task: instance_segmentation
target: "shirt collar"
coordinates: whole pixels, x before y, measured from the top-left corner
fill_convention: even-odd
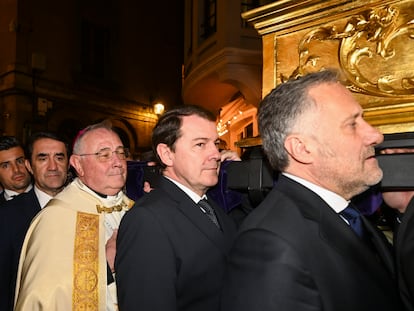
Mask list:
[[[184,192],[197,204],[201,199],[206,198],[206,196],[205,194],[201,197],[193,191],[187,187],[183,185],[177,181],[165,175],[163,176],[172,182]]]
[[[7,189],[4,189],[4,198],[8,201],[12,199],[16,196],[20,194],[20,193]],[[24,192],[24,193],[28,192],[33,188],[32,184],[29,184],[29,185]]]
[[[41,190],[36,186],[34,187],[34,191],[41,207],[43,209],[47,204],[53,197]]]
[[[299,183],[312,191],[321,197],[321,199],[325,201],[336,213],[340,213],[342,211],[348,206],[349,202],[342,197],[335,193],[297,176],[284,172],[283,175]]]
[[[77,185],[80,189],[90,194],[96,198],[100,201],[102,205],[108,207],[120,204],[123,200],[124,196],[122,191],[119,191],[116,195],[110,196],[112,195],[106,195],[106,197],[104,197],[100,194],[97,193],[97,192],[90,188],[82,182],[79,178],[74,178],[73,183]]]

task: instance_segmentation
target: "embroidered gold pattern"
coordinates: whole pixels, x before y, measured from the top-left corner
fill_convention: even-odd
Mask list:
[[[124,201],[119,204],[111,207],[107,207],[96,204],[97,212],[99,213],[103,212],[106,213],[110,213],[116,211],[126,210],[130,208],[133,204],[133,200],[131,206],[130,202],[124,202]]]
[[[90,311],[99,309],[99,290],[98,286],[99,264],[99,216],[78,212],[77,217],[74,251],[74,278],[73,285],[72,306],[74,311]]]

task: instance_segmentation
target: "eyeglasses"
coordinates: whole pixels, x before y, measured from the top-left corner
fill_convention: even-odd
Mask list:
[[[113,151],[109,148],[104,148],[95,153],[81,154],[78,155],[81,156],[88,156],[93,155],[97,157],[99,161],[104,162],[111,160],[113,158],[113,154],[116,154],[117,156],[120,160],[124,160],[128,157],[129,157],[129,148],[119,147],[114,151]]]

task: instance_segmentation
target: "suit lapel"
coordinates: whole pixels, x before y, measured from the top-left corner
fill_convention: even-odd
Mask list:
[[[399,260],[399,255],[400,255],[398,251],[402,248],[403,239],[406,235],[407,226],[409,222],[406,220],[413,218],[414,210],[414,196],[410,201],[408,205],[404,214],[403,219],[401,223],[398,227],[398,232],[393,234],[396,234],[395,245],[395,249],[397,250],[396,255],[397,253],[397,260]]]
[[[217,206],[214,202],[210,201],[210,202],[214,209],[221,226],[222,230],[218,229],[211,221],[201,210],[195,202],[177,186],[166,178],[161,178],[159,187],[166,192],[176,203],[177,209],[203,234],[224,253],[228,253],[229,247],[233,240],[235,233],[235,226],[229,222],[232,219],[226,219],[226,215]]]
[[[295,201],[299,200],[298,206],[301,212],[304,217],[318,223],[320,235],[322,239],[343,256],[355,261],[358,266],[362,267],[376,278],[383,280],[384,266],[390,271],[390,277],[393,272],[392,263],[390,267],[390,254],[384,255],[386,247],[379,238],[378,233],[374,234],[375,242],[381,250],[381,253],[385,258],[383,266],[377,258],[375,253],[360,239],[356,235],[333,209],[315,193],[298,183],[289,179],[285,178],[280,181],[279,182],[286,192],[295,197]],[[375,230],[369,225],[371,233]],[[284,180],[288,182],[280,183]]]
[[[379,259],[375,253],[368,245],[355,235],[355,234],[343,220],[328,207],[330,209],[325,208],[321,209],[320,229],[321,237],[335,249],[343,255],[348,257],[356,262],[356,264],[362,267],[375,276],[383,275],[384,267],[389,271],[390,276],[394,277],[394,272],[392,256],[383,240],[381,240],[378,234],[370,224],[366,224],[367,229],[372,238],[372,242],[377,250]],[[369,222],[364,218],[364,224]]]
[[[0,193],[0,205],[4,204],[6,201],[5,197],[4,196],[4,191]]]
[[[30,223],[33,218],[41,209],[41,208],[33,187],[27,194],[27,195],[21,198],[25,198],[24,199],[21,206],[19,206],[19,209],[22,209],[21,213],[25,213],[27,221]]]
[[[365,217],[361,217],[370,236],[371,241],[375,248],[380,258],[386,267],[390,274],[394,279],[396,278],[395,263],[394,258],[392,252],[391,246],[383,235],[382,237],[381,234]]]

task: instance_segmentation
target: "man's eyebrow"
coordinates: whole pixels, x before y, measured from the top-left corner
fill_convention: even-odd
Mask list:
[[[210,140],[209,139],[205,137],[197,137],[191,140],[195,142],[196,141],[197,141],[201,140],[206,141]]]
[[[50,153],[43,152],[39,153],[35,156],[38,157],[42,157],[49,156],[52,154]],[[59,156],[65,156],[65,153],[63,152],[56,152],[58,153],[54,153],[51,155],[56,156],[56,155]]]
[[[356,112],[358,113],[353,113],[347,116],[343,119],[343,122],[346,122],[353,121],[359,118],[359,117],[363,117],[362,113],[360,112]]]
[[[12,161],[3,161],[5,162],[0,162],[0,165],[7,164],[11,162]],[[20,156],[20,157],[14,159],[14,161],[15,161],[19,160],[24,159],[24,156]]]

